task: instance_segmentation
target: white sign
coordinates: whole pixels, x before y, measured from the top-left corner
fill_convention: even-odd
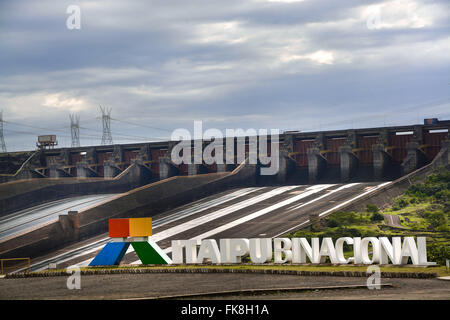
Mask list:
[[[334,244],[332,238],[323,238],[321,244],[319,238],[312,238],[310,242],[305,238],[261,238],[247,239],[243,238],[233,239],[221,239],[218,244],[216,240],[211,239],[199,240],[172,240],[172,260],[174,264],[201,264],[207,262],[218,264],[232,264],[241,263],[243,257],[249,256],[252,263],[257,264],[267,263],[272,261],[277,264],[289,263],[302,264],[307,263],[318,264],[325,263],[327,258],[334,264],[389,264],[400,265],[407,264],[410,258],[413,265],[435,265],[436,263],[427,261],[426,244],[426,237],[417,237],[417,244],[413,237],[404,237],[402,242],[402,237],[393,237],[391,242],[387,237],[368,237],[364,238],[356,237],[343,237],[337,239]],[[344,243],[353,247],[353,257],[344,258]]]

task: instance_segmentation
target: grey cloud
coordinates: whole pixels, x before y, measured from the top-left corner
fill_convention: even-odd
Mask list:
[[[356,15],[362,7],[379,1],[305,1],[291,4],[232,1],[109,1],[108,5],[94,1],[30,1],[0,2],[0,109],[4,109],[4,119],[27,124],[37,123],[61,136],[61,143],[69,144],[68,113],[77,109],[83,125],[91,130],[82,131],[82,144],[98,143],[101,133],[98,104],[113,107],[113,117],[160,128],[192,127],[193,120],[204,120],[205,127],[230,128],[243,127],[315,130],[416,122],[433,114],[450,118],[448,89],[449,77],[448,39],[449,23],[444,13],[437,13],[433,24],[424,28],[398,28],[371,30]],[[47,131],[6,124],[4,129],[9,150],[34,147],[34,135]],[[113,132],[142,137],[167,137],[170,133],[113,121]],[[82,30],[67,30],[65,26],[66,9],[69,4],[80,4],[82,11]],[[333,64],[318,64],[307,56],[320,50],[333,53]],[[215,23],[238,21],[236,30],[212,30]],[[202,41],[198,32],[203,24],[205,33],[214,31],[215,41]],[[293,55],[293,61],[279,62],[282,53]],[[116,141],[127,142],[134,140],[130,137],[116,135]],[[436,5],[445,7],[447,3],[437,1]],[[233,43],[240,36],[244,40]],[[413,109],[423,103],[425,107]],[[33,134],[18,133],[28,131]]]

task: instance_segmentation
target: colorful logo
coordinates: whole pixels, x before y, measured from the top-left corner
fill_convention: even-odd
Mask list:
[[[131,244],[137,255],[143,264],[171,264],[172,261],[155,242],[149,239],[152,234],[152,218],[125,218],[123,219],[109,219],[109,237],[113,240],[105,245],[105,246],[88,266],[102,266],[119,265],[130,245]]]

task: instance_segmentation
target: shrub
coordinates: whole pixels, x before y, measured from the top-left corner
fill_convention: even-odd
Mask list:
[[[438,191],[435,195],[435,197],[438,201],[443,202],[449,202],[450,200],[450,190],[440,190],[442,191]]]
[[[335,224],[337,226],[342,226],[354,224],[357,220],[357,216],[355,212],[348,212],[340,211],[342,212],[337,212],[331,215],[328,221],[334,220],[335,221],[331,224]]]
[[[327,222],[327,227],[333,228],[339,226],[338,222],[334,219],[329,219]]]
[[[416,211],[417,215],[421,218],[425,218],[425,211],[423,209],[419,209],[417,210]]]
[[[425,182],[413,185],[408,188],[406,192],[407,195],[416,198],[416,202],[422,200],[426,198],[431,198],[432,201],[445,202],[449,201],[450,197],[450,171],[445,169],[438,171],[438,173],[430,175],[426,178]]]
[[[435,212],[429,212],[426,216],[426,218],[432,228],[437,230],[444,231],[447,229],[447,218],[445,213],[441,211],[437,211]]]
[[[400,197],[396,199],[395,198],[394,206],[398,207],[400,209],[408,206],[408,202],[407,199],[403,198],[404,197]]]
[[[448,245],[436,243],[429,243],[427,246],[427,255],[428,261],[435,262],[441,265],[445,265],[446,261],[446,259],[450,259],[450,249]]]
[[[347,235],[353,237],[362,237],[362,234],[359,229],[355,228],[349,228],[345,230]]]
[[[379,236],[379,232],[372,230],[368,229],[370,230],[365,230],[361,233],[361,237],[375,237]]]
[[[443,211],[448,214],[449,212],[450,214],[450,202],[446,202],[448,203],[445,203],[443,207]]]
[[[376,221],[383,221],[384,219],[384,215],[377,212],[374,212],[371,217],[370,220],[375,222]]]

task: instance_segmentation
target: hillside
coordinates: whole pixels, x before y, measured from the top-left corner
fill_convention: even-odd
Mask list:
[[[436,262],[441,265],[445,264],[445,259],[450,259],[450,218],[450,170],[440,169],[427,177],[424,182],[418,183],[409,187],[404,194],[394,199],[391,206],[381,211],[375,205],[367,204],[364,212],[337,212],[316,223],[306,230],[301,230],[289,235],[289,237],[330,237],[334,239],[345,236],[357,237],[382,236],[390,237],[395,236],[427,236],[427,244],[428,260]]]

